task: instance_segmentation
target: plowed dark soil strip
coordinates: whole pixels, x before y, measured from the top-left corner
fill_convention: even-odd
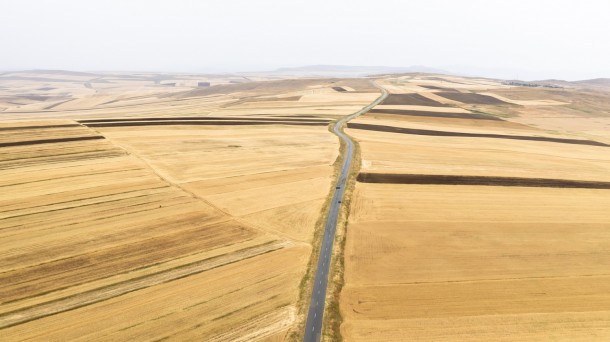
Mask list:
[[[81,125],[75,124],[61,124],[57,125],[49,125],[29,126],[9,127],[0,127],[0,131],[20,130],[35,129],[39,129],[58,128],[79,127],[81,127]]]
[[[390,126],[354,123],[348,123],[348,128],[368,130],[385,132],[407,134],[431,136],[473,137],[478,138],[492,138],[516,140],[543,141],[548,142],[572,144],[609,147],[610,145],[595,141],[588,140],[568,139],[546,137],[526,136],[492,134],[465,133],[429,130],[403,128]]]
[[[473,176],[453,175],[433,175],[411,174],[391,174],[369,173],[360,173],[357,178],[358,182],[370,183],[409,184],[451,185],[468,185],[491,186],[541,187],[556,188],[608,189],[610,189],[610,182],[585,181],[556,179],[534,178],[504,177]]]
[[[95,123],[86,124],[90,127],[108,127],[131,126],[151,126],[174,125],[206,125],[213,126],[222,125],[226,126],[235,125],[274,125],[278,124],[289,125],[318,126],[327,126],[330,122],[304,122],[282,121],[262,122],[264,121],[188,121],[149,121],[117,122]]]
[[[453,118],[466,119],[489,120],[500,121],[505,121],[501,119],[496,117],[480,114],[457,113],[439,112],[421,111],[411,110],[389,109],[373,109],[369,111],[369,113],[378,114],[393,114],[410,116],[429,117]]]
[[[30,145],[44,144],[53,143],[57,143],[77,141],[91,140],[95,140],[106,139],[102,136],[85,136],[83,137],[74,137],[68,138],[48,139],[38,140],[26,141],[22,141],[6,143],[0,143],[0,148],[5,147],[23,146]]]
[[[494,97],[490,96],[473,93],[448,92],[438,92],[436,94],[448,99],[461,102],[467,104],[488,104],[492,105],[499,104],[510,104],[500,100]]]
[[[391,94],[380,104],[385,105],[413,105],[426,106],[447,107],[448,105],[432,100],[419,94],[412,93],[414,94]]]
[[[141,117],[134,117],[132,118],[113,118],[97,119],[79,120],[79,122],[84,124],[104,122],[104,123],[113,122],[127,122],[146,121],[144,122],[153,121],[246,121],[280,121],[284,122],[288,121],[301,122],[329,122],[329,119],[321,118],[303,120],[296,118],[284,118],[280,119],[270,118],[244,118],[238,117],[234,118],[226,117],[155,117],[151,118]]]

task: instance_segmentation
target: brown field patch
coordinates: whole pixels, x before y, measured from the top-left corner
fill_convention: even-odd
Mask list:
[[[491,96],[474,93],[450,92],[437,92],[436,94],[443,97],[454,101],[458,101],[467,104],[480,104],[489,105],[510,104],[499,99]]]
[[[414,93],[410,94],[390,94],[380,105],[407,105],[430,106],[443,107],[448,106],[441,103],[430,99],[419,94]]]

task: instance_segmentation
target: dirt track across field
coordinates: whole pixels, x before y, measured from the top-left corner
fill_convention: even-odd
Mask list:
[[[380,104],[385,105],[408,105],[429,106],[444,107],[449,106],[433,100],[432,100],[419,94],[391,94]]]
[[[448,99],[461,102],[467,104],[486,104],[491,105],[506,104],[510,104],[500,100],[494,97],[473,93],[449,92],[438,92],[436,94]]]

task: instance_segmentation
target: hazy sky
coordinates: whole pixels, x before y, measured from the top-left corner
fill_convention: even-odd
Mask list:
[[[503,73],[522,78],[553,77],[568,79],[610,77],[610,0],[550,0],[470,1],[448,0],[403,1],[263,0],[118,0],[73,0],[0,0],[0,70],[33,69],[183,71],[187,72],[268,70],[279,67],[319,64],[402,66],[421,65],[452,70],[470,70],[474,72]]]

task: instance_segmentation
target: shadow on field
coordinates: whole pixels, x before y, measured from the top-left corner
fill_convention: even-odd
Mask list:
[[[446,92],[438,92],[435,94],[448,99],[464,103],[465,104],[485,104],[490,105],[507,104],[511,104],[491,96],[478,94],[474,93]]]

